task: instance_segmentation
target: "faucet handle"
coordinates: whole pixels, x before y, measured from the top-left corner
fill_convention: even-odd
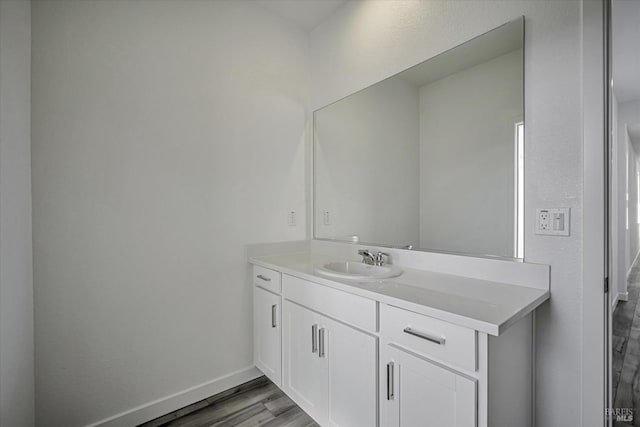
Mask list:
[[[362,262],[367,264],[374,265],[376,261],[376,257],[372,252],[367,249],[362,249],[364,250],[358,250],[358,254],[363,257],[363,258]]]
[[[375,257],[375,261],[376,265],[381,266],[383,265],[385,260],[384,257],[388,257],[391,256],[387,253],[382,252],[378,252]]]

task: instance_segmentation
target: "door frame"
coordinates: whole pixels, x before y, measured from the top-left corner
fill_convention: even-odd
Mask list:
[[[609,18],[610,0],[582,0],[582,41],[583,153],[583,273],[581,373],[581,426],[601,426],[608,425],[606,408],[610,407],[609,392],[610,310],[610,293],[607,288],[608,270],[609,220],[609,139],[608,135],[609,113],[609,89],[607,83],[609,79]]]

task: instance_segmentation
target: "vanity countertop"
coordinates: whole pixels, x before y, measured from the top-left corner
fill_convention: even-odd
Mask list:
[[[550,297],[549,291],[497,282],[401,267],[404,273],[398,277],[381,280],[351,280],[325,277],[316,272],[316,266],[330,262],[346,260],[327,256],[305,253],[288,254],[253,257],[248,258],[250,263],[279,271],[283,273],[364,297],[419,313],[496,336],[502,333],[511,325],[531,312]]]

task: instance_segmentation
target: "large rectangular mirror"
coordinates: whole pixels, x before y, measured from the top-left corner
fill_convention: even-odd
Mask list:
[[[523,258],[523,146],[524,142],[523,85],[523,50],[524,20],[520,18],[314,112],[314,237],[395,247],[410,246],[414,249],[516,258]]]

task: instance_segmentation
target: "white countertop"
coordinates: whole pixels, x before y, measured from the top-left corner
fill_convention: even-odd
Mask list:
[[[280,271],[286,274],[419,313],[496,336],[504,332],[508,327],[527,315],[549,298],[550,294],[548,290],[518,286],[496,282],[402,267],[404,272],[401,276],[388,279],[372,281],[353,280],[329,278],[316,272],[315,265],[336,261],[345,261],[345,259],[302,253],[249,257],[249,263]]]

